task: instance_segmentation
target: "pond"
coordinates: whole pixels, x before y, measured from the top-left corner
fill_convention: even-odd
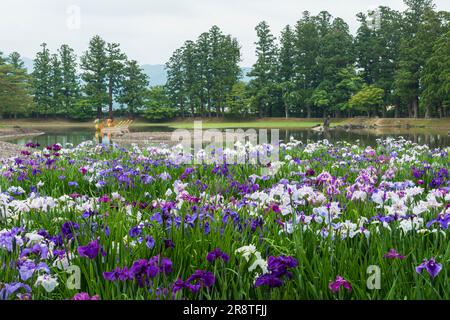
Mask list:
[[[426,144],[432,147],[443,147],[450,146],[450,137],[446,131],[431,132],[423,129],[399,129],[391,128],[387,129],[355,130],[348,131],[342,130],[332,130],[326,134],[308,129],[287,129],[279,128],[279,134],[280,140],[285,141],[291,136],[298,140],[306,142],[327,139],[332,142],[343,140],[353,143],[357,143],[363,145],[375,145],[378,138],[393,137],[403,137],[419,144]],[[47,133],[34,137],[25,137],[8,140],[11,142],[23,145],[30,141],[38,143],[42,146],[59,143],[63,145],[69,143],[76,145],[84,141],[95,139],[95,130],[84,127],[58,128],[43,128],[35,128]],[[149,126],[145,127],[131,128],[131,131],[138,132],[172,132],[174,129],[164,126]],[[270,142],[270,129],[268,129],[268,138]]]

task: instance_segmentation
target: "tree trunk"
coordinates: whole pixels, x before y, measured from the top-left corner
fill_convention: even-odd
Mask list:
[[[430,108],[428,104],[427,104],[425,108],[425,116],[423,116],[427,119],[431,118],[430,115]]]
[[[398,103],[395,107],[395,111],[394,116],[395,118],[399,118],[400,114],[400,106]]]
[[[289,108],[287,104],[285,106],[285,115],[286,119],[289,118]]]
[[[112,119],[113,119],[113,88],[112,79],[109,79],[109,112],[109,118]]]
[[[415,97],[412,102],[412,106],[413,116],[414,118],[418,118],[418,107],[419,109],[418,101],[418,97]]]
[[[185,118],[184,104],[182,98],[179,99],[180,104],[181,116],[183,118]]]
[[[411,102],[408,102],[407,106],[408,110],[408,117],[411,118],[412,116],[412,106]]]
[[[100,119],[102,118],[102,108],[103,107],[99,106],[97,108],[97,118]]]
[[[335,113],[335,118],[340,118],[341,117],[341,113],[340,110],[336,110]]]
[[[205,115],[205,111],[204,100],[202,99],[200,100],[201,106],[201,112],[200,110],[201,114],[201,117],[204,117]]]
[[[307,118],[311,118],[311,107],[309,103],[306,105],[307,111]]]

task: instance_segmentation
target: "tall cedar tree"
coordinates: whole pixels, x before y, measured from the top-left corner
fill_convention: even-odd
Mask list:
[[[80,111],[76,109],[77,101],[80,97],[80,89],[79,78],[77,74],[77,58],[74,52],[74,50],[64,43],[58,50],[61,68],[61,86],[60,97],[61,107],[64,113],[68,116],[76,116],[76,113]]]
[[[125,54],[121,52],[119,43],[108,43],[106,46],[106,58],[107,62],[106,73],[106,80],[108,88],[108,102],[109,118],[112,119],[113,117],[113,104],[115,95],[117,95],[120,89],[120,84],[122,80],[124,68],[124,64],[127,58]]]
[[[108,70],[108,59],[106,53],[106,42],[98,35],[93,37],[90,41],[88,50],[81,56],[81,68],[83,71],[81,77],[84,82],[83,91],[89,104],[97,109],[97,118],[102,118],[103,111],[103,107],[108,104],[109,98],[107,90],[108,86],[106,81]]]
[[[30,78],[23,66],[24,65],[19,54],[15,53],[10,55],[8,59],[4,58],[2,53],[0,51],[0,116],[7,116],[16,118],[19,115],[25,116],[29,114],[33,107],[33,102],[32,97],[30,94]]]
[[[123,76],[121,80],[118,101],[120,103],[127,105],[130,118],[133,118],[136,112],[140,111],[140,109],[144,106],[145,102],[145,97],[147,93],[147,88],[149,83],[148,76],[144,73],[142,69],[134,59],[130,61],[126,61],[123,70]]]
[[[36,104],[36,116],[42,116],[40,115],[48,116],[52,103],[52,68],[50,52],[45,42],[41,46],[41,51],[37,53],[37,54],[34,60],[34,66],[32,75],[34,80],[32,81],[34,101]]]
[[[248,76],[254,77],[249,84],[254,94],[256,107],[258,111],[259,117],[270,116],[273,108],[273,98],[270,94],[273,86],[276,81],[277,53],[277,48],[274,37],[271,32],[268,23],[262,20],[255,28],[257,34],[258,40],[256,43],[256,52],[257,60]]]

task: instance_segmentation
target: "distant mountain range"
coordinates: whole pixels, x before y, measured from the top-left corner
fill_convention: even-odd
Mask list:
[[[150,81],[150,86],[160,85],[164,85],[167,81],[167,73],[165,69],[165,65],[161,64],[155,64],[153,65],[149,64],[145,64],[141,66],[143,70],[149,77]],[[242,75],[242,81],[249,82],[251,78],[246,75],[252,69],[248,67],[241,67]],[[22,57],[26,68],[27,68],[28,72],[32,72],[33,68],[33,60],[26,57]]]
[[[23,61],[25,66],[29,73],[31,73],[33,70],[33,60],[29,58],[25,57],[21,57],[22,61]]]

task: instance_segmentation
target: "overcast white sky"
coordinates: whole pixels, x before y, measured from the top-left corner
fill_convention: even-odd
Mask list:
[[[33,58],[41,43],[45,41],[53,51],[63,43],[70,44],[79,55],[86,50],[89,38],[98,33],[107,41],[120,43],[123,49],[129,57],[137,60],[142,64],[161,64],[166,62],[173,51],[188,39],[193,39],[216,23],[224,32],[237,37],[242,47],[242,66],[251,66],[255,60],[254,54],[256,37],[254,28],[259,21],[267,20],[276,36],[286,24],[294,24],[300,18],[303,11],[307,10],[316,15],[320,10],[327,10],[334,16],[342,17],[350,26],[350,30],[354,33],[357,28],[356,13],[381,5],[386,5],[398,10],[404,10],[403,0],[224,0],[1,0],[0,21],[0,51],[6,52],[17,51],[26,57]],[[450,0],[435,0],[437,9],[450,11]],[[80,11],[80,20],[77,19],[77,7]]]

